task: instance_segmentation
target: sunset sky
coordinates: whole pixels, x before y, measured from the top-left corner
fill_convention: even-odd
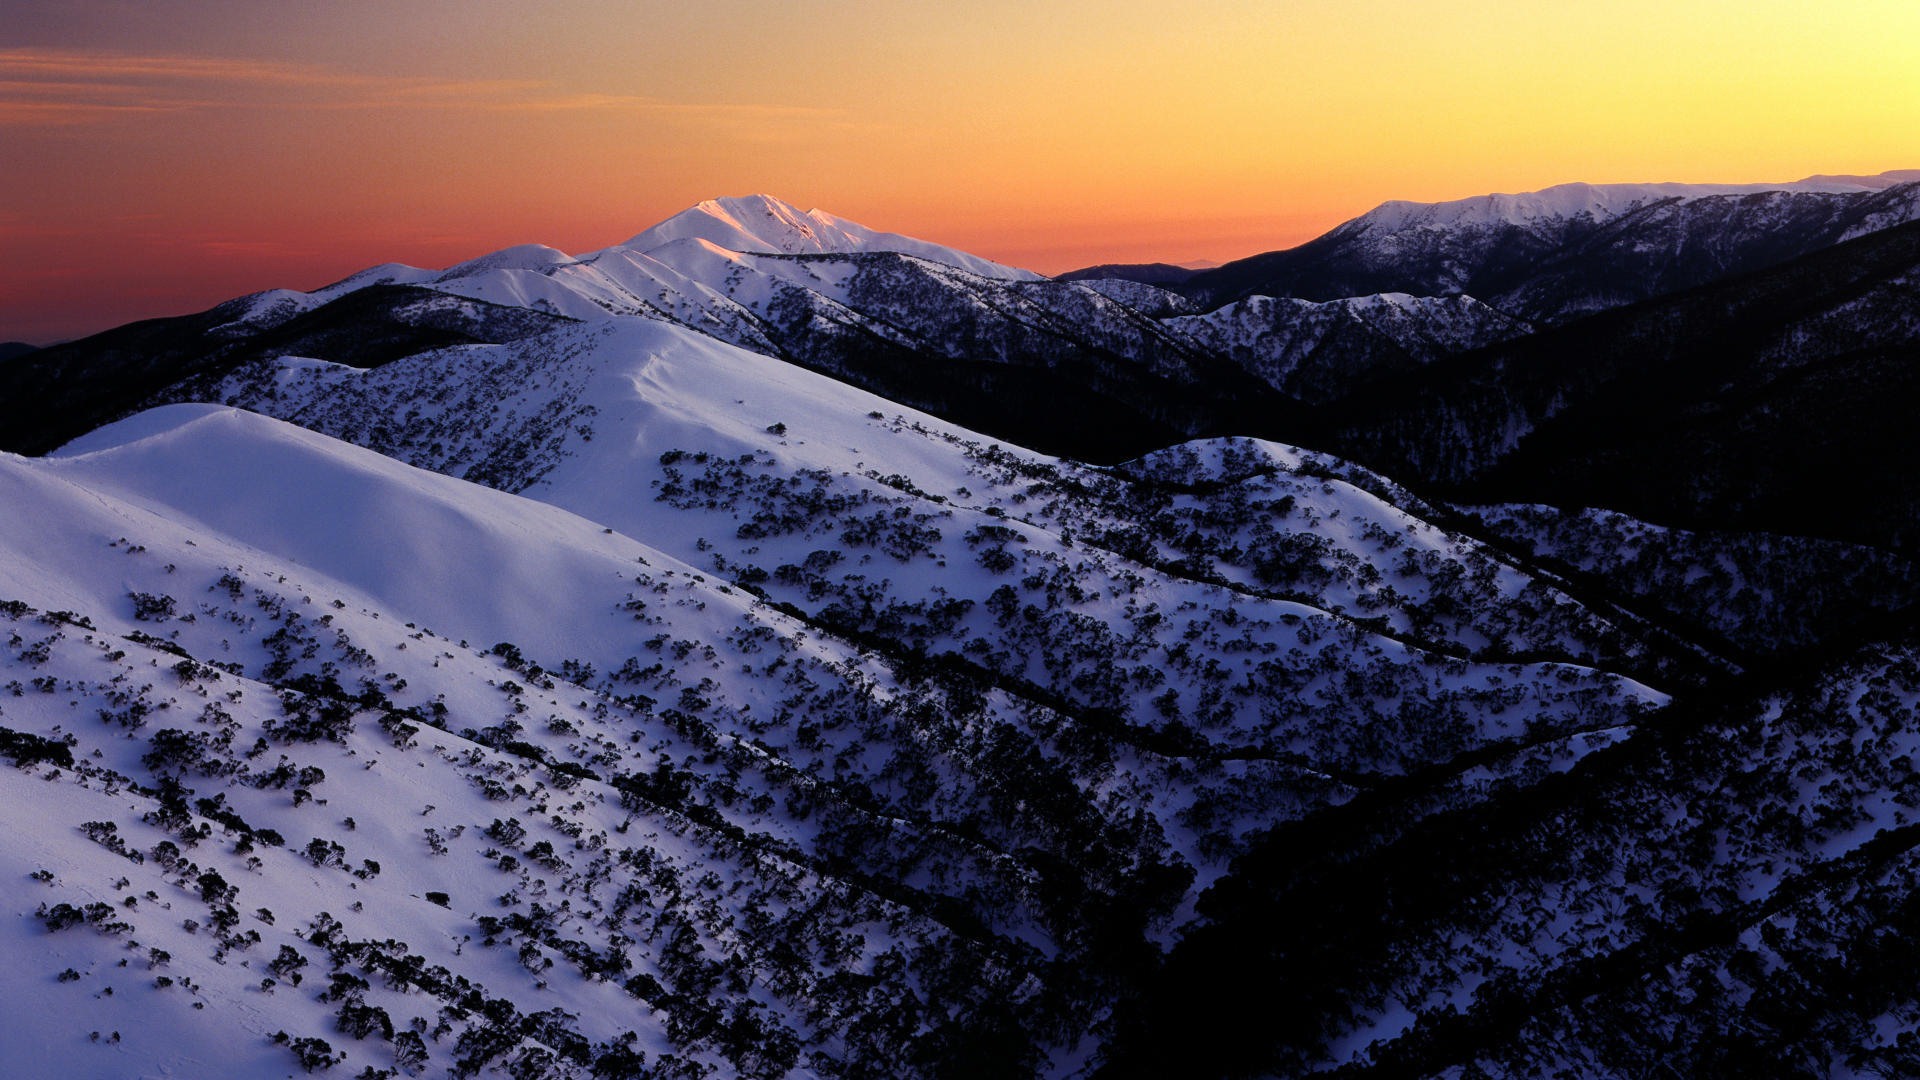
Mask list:
[[[1920,5],[1907,0],[1826,3],[1703,0],[1431,3],[1400,0],[1178,4],[1140,0],[936,3],[598,2],[319,3],[0,1],[0,339],[46,343],[275,286],[309,289],[384,260],[439,267],[510,244],[537,240],[575,253],[608,245],[706,197],[760,192],[1048,273],[1103,261],[1228,259],[1297,243],[1387,198],[1443,199],[1571,181],[1754,181],[1920,167]]]

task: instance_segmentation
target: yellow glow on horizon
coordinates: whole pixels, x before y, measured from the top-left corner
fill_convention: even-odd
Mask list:
[[[242,21],[121,7],[113,20],[18,19],[0,30],[0,132],[12,166],[0,180],[0,239],[13,259],[84,277],[68,250],[110,248],[204,287],[176,310],[268,285],[307,287],[385,258],[440,265],[511,243],[541,241],[576,252],[616,241],[701,198],[756,191],[1049,272],[1100,261],[1228,259],[1299,242],[1387,198],[1437,200],[1572,181],[1753,181],[1920,166],[1920,3],[1688,0],[1447,5],[1406,0],[1175,5],[1130,0],[944,5],[865,2],[789,5],[723,0],[699,6],[585,1],[552,8],[479,0],[324,9],[276,5]],[[0,316],[51,302],[46,281],[0,277]]]

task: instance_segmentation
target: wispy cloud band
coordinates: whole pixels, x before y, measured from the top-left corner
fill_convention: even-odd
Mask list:
[[[332,110],[373,108],[462,110],[530,113],[623,112],[675,117],[727,119],[833,119],[839,110],[757,103],[685,102],[642,95],[567,91],[545,81],[502,79],[467,80],[352,72],[318,65],[247,59],[0,47],[0,125],[51,125],[102,122],[131,116],[226,109]]]

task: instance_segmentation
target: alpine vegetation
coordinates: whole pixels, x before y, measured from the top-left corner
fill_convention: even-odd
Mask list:
[[[1,368],[0,532],[0,943],[7,1074],[541,1078],[1719,1075],[1742,1071],[1894,1076],[1920,1070],[1916,909],[1920,733],[1913,469],[1893,448],[1915,401],[1920,182],[1893,174],[1741,188],[1582,185],[1435,205],[1390,203],[1304,246],[1193,274],[1112,266],[1052,279],[761,196],[705,202],[611,248],[577,257],[529,244],[438,271],[386,264],[309,294],[277,290],[11,358]]]

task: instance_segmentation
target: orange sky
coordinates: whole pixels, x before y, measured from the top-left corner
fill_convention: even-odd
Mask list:
[[[382,260],[437,267],[516,242],[538,241],[576,252],[609,245],[705,197],[759,192],[1047,272],[1103,261],[1226,259],[1296,243],[1387,198],[1441,199],[1576,180],[1743,181],[1920,167],[1920,3],[1693,0],[1442,4],[1409,0],[1172,4],[1127,0],[1019,3],[520,2],[267,4],[8,0],[0,46],[0,340],[52,341],[273,286],[311,288]]]

